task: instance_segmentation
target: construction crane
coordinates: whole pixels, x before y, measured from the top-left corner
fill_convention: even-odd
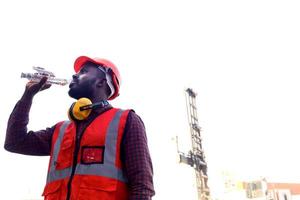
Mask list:
[[[201,130],[198,119],[197,115],[196,98],[197,94],[190,88],[185,90],[186,101],[187,107],[188,119],[190,127],[191,138],[192,144],[192,149],[187,153],[180,152],[177,147],[177,149],[179,156],[180,162],[187,164],[194,168],[196,176],[196,181],[198,196],[198,200],[209,200],[211,199],[210,195],[210,191],[207,184],[208,179],[207,172],[207,164],[205,160],[204,152],[202,147]],[[178,140],[177,143],[178,145]]]

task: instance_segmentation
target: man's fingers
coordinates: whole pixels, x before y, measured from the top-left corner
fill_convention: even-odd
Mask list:
[[[48,83],[47,82],[48,77],[42,77],[40,81],[38,82],[34,81],[30,81],[26,84],[26,88],[28,92],[35,94],[40,91],[43,90],[47,89],[52,85]]]
[[[47,81],[48,78],[45,76],[46,77],[42,77],[39,83],[40,87],[44,86],[44,85]]]
[[[51,87],[51,84],[44,84],[41,89],[42,90],[43,90],[47,89]]]

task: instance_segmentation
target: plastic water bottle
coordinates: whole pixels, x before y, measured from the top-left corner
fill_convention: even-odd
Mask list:
[[[31,81],[35,82],[39,82],[43,77],[47,77],[48,78],[46,83],[50,84],[54,84],[63,86],[68,84],[69,82],[70,84],[70,80],[60,78],[56,78],[54,74],[52,72],[48,71],[41,67],[34,67],[32,68],[38,72],[32,73],[21,73],[21,78],[26,78]]]

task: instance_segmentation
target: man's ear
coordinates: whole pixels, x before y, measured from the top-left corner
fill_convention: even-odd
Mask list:
[[[96,82],[96,87],[102,87],[106,85],[106,79],[97,79]]]

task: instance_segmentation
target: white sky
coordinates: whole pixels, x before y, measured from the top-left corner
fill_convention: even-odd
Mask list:
[[[255,179],[264,175],[269,181],[300,182],[300,163],[296,155],[299,150],[300,92],[299,65],[300,41],[299,37],[300,5],[298,1],[255,0],[249,1],[188,1],[161,0],[143,1],[55,1],[11,0],[0,2],[0,50],[2,65],[2,75],[0,80],[3,107],[0,121],[1,143],[3,147],[7,120],[11,111],[23,92],[27,80],[20,79],[21,72],[31,72],[31,66],[41,66],[53,71],[59,77],[68,78],[72,76],[74,59],[80,55],[103,57],[112,60],[120,69],[123,79],[120,97],[111,103],[116,107],[132,108],[141,116],[146,125],[149,144],[154,166],[156,195],[154,200],[171,199],[196,199],[194,174],[190,167],[177,163],[175,138],[178,134],[181,151],[188,151],[190,139],[185,104],[184,91],[185,87],[191,87],[198,93],[197,102],[204,147],[208,163],[209,183],[215,197],[222,191],[222,183],[221,170],[228,170],[240,179]],[[20,200],[40,198],[45,181],[49,157],[32,157],[8,153],[1,148],[0,153],[1,163],[0,178],[1,191],[0,199]],[[41,93],[36,97],[31,111],[29,128],[35,130],[43,129],[67,118],[66,112],[73,100],[67,96],[68,87],[54,86],[47,91]]]

